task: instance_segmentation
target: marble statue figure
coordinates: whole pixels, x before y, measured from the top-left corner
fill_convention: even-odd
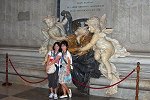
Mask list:
[[[119,81],[120,80],[119,75],[114,64],[110,62],[110,59],[117,54],[118,54],[117,58],[119,56],[124,56],[128,55],[128,52],[126,52],[126,49],[125,49],[121,46],[117,40],[113,39],[110,38],[105,35],[112,33],[113,29],[107,29],[106,26],[106,16],[105,14],[100,18],[96,17],[92,17],[87,20],[86,24],[88,25],[89,29],[90,32],[94,34],[93,35],[91,41],[85,46],[79,49],[79,51],[85,51],[91,49],[92,47],[95,52],[94,57],[98,62],[100,62],[99,68],[101,72],[105,77],[111,81],[111,84],[113,84]],[[107,90],[106,94],[111,95],[117,93],[117,85],[112,87]]]
[[[73,34],[72,25],[72,17],[69,11],[67,11],[63,10],[61,13],[61,14],[63,17],[62,21],[63,20],[66,19],[67,21],[68,22],[64,25],[65,29],[67,35]]]
[[[97,66],[97,69],[94,70],[98,70],[97,73],[99,73],[99,78],[100,76],[100,72],[98,72],[100,70],[103,75],[111,82],[110,85],[115,83],[119,81],[120,80],[118,71],[117,70],[115,66],[112,62],[112,58],[113,59],[117,57],[124,57],[130,54],[125,50],[125,48],[120,45],[118,41],[109,37],[107,37],[107,34],[111,34],[113,30],[114,29],[106,28],[106,17],[105,13],[101,18],[96,17],[92,17],[87,20],[86,23],[88,26],[83,27],[79,27],[75,30],[74,34],[67,34],[64,28],[64,26],[69,20],[67,19],[71,18],[70,12],[69,14],[68,11],[66,16],[66,11],[65,11],[61,13],[64,15],[63,21],[59,22],[57,18],[53,16],[47,16],[47,17],[43,19],[47,26],[47,28],[42,30],[42,34],[44,35],[45,40],[40,49],[40,52],[46,54],[51,46],[57,41],[61,41],[64,40],[68,41],[69,46],[68,50],[74,55],[74,63],[73,63],[76,68],[84,69],[85,68],[91,66],[90,68],[96,68],[96,67],[93,66]],[[106,94],[111,95],[117,93],[117,90],[118,86],[116,85],[107,89]],[[84,64],[84,68],[80,68],[80,66],[83,66],[83,62],[79,62],[83,60],[83,57],[87,59],[87,60],[92,58],[93,63],[91,62]],[[78,70],[74,68],[74,76],[79,76],[75,73],[77,73]],[[87,83],[90,77],[86,77]],[[44,64],[47,60],[45,59],[43,63]],[[92,72],[90,70],[85,72]],[[92,56],[91,52],[93,52]],[[47,58],[46,55],[45,58]],[[99,66],[99,70],[98,69]]]
[[[46,16],[48,17],[44,18],[44,21],[47,26],[47,27],[46,29],[42,29],[42,33],[44,36],[45,40],[40,49],[39,48],[40,53],[42,53],[46,54],[49,47],[50,46],[52,46],[54,42],[55,43],[57,41],[59,41],[64,40],[66,35],[65,32],[64,26],[67,22],[67,19],[65,19],[61,22],[58,22],[59,19],[54,16]]]

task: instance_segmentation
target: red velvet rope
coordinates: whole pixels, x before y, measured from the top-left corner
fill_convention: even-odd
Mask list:
[[[22,79],[26,82],[33,84],[40,83],[46,80],[47,78],[47,77],[42,80],[36,82],[32,82],[23,78],[17,71],[14,67],[14,66],[9,58],[9,61],[12,67],[19,77]]]
[[[82,86],[93,89],[103,89],[112,87],[120,83],[129,77],[135,70],[134,68],[133,71],[132,71],[125,77],[121,80],[111,85],[106,86],[102,87],[97,87],[99,88],[89,86],[79,82],[79,81],[73,78],[72,79],[72,80]]]
[[[111,85],[106,86],[102,87],[97,87],[99,88],[89,86],[84,84],[73,78],[72,79],[72,80],[82,86],[93,89],[103,89],[112,87],[120,83],[129,77],[135,70],[134,68],[133,71],[132,71],[125,77],[121,80]],[[9,60],[9,61],[12,67],[19,77],[25,81],[29,83],[35,84],[38,83],[45,81],[47,78],[47,77],[40,81],[34,82],[32,82],[23,78],[17,71],[14,67],[10,59]]]

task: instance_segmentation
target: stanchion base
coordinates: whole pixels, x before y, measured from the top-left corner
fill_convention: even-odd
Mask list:
[[[2,86],[11,86],[13,84],[11,83],[3,83]]]

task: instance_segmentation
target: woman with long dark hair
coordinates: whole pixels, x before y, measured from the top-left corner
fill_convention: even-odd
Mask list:
[[[59,73],[59,83],[61,84],[63,91],[63,95],[59,97],[61,98],[65,98],[68,97],[67,94],[69,95],[70,99],[72,97],[71,88],[70,90],[67,86],[67,84],[71,82],[72,78],[71,80],[70,66],[72,63],[72,58],[70,52],[68,50],[68,42],[66,41],[62,41],[60,44],[62,50],[61,65]]]
[[[53,46],[52,51],[51,49],[48,53],[48,56],[46,64],[47,64],[46,69],[47,74],[48,74],[48,78],[49,84],[48,84],[50,92],[49,97],[50,98],[58,99],[57,93],[58,81],[58,74],[60,63],[60,59],[62,55],[62,53],[60,51],[60,43],[59,42],[55,42]],[[55,64],[56,70],[54,73],[48,73],[48,71],[50,67],[52,67],[53,64]]]

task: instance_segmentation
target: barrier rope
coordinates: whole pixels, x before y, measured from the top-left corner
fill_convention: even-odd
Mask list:
[[[129,77],[135,70],[134,68],[133,71],[132,71],[125,77],[121,80],[111,85],[106,86],[102,87],[97,87],[99,88],[95,87],[92,87],[84,84],[73,78],[72,79],[72,80],[82,86],[93,89],[103,89],[112,87],[120,83]]]
[[[103,89],[112,87],[120,83],[129,77],[135,70],[134,68],[133,71],[132,71],[125,77],[121,80],[111,85],[106,86],[102,87],[92,87],[80,82],[76,79],[74,78],[72,78],[73,81],[77,83],[81,86],[83,86],[87,88],[96,89]],[[26,82],[34,84],[42,82],[46,80],[47,78],[47,77],[42,80],[36,82],[32,82],[28,80],[27,80],[24,78],[18,73],[10,59],[9,60],[9,61],[12,67],[19,77],[25,81]]]
[[[19,77],[25,81],[26,82],[33,84],[40,83],[46,80],[47,78],[47,77],[42,80],[36,82],[32,82],[28,80],[27,80],[20,75],[15,68],[10,59],[9,60],[9,61],[12,67]]]
[[[103,89],[112,87],[120,83],[126,79],[132,74],[133,74],[134,71],[137,71],[136,88],[136,93],[135,100],[138,100],[139,88],[139,76],[140,68],[140,64],[138,61],[137,66],[134,70],[133,68],[133,71],[132,71],[125,77],[121,80],[111,85],[106,86],[102,87],[97,87],[99,88],[95,87],[92,87],[82,83],[77,80],[73,78],[72,79],[73,81],[77,83],[81,86],[82,86],[93,89]],[[13,84],[11,83],[9,83],[8,80],[8,59],[12,67],[19,77],[25,81],[26,82],[34,84],[42,82],[46,80],[47,78],[47,77],[42,80],[36,82],[32,82],[23,78],[17,71],[11,61],[8,57],[8,53],[6,53],[6,80],[5,78],[6,82],[1,85],[4,86],[9,86]]]

